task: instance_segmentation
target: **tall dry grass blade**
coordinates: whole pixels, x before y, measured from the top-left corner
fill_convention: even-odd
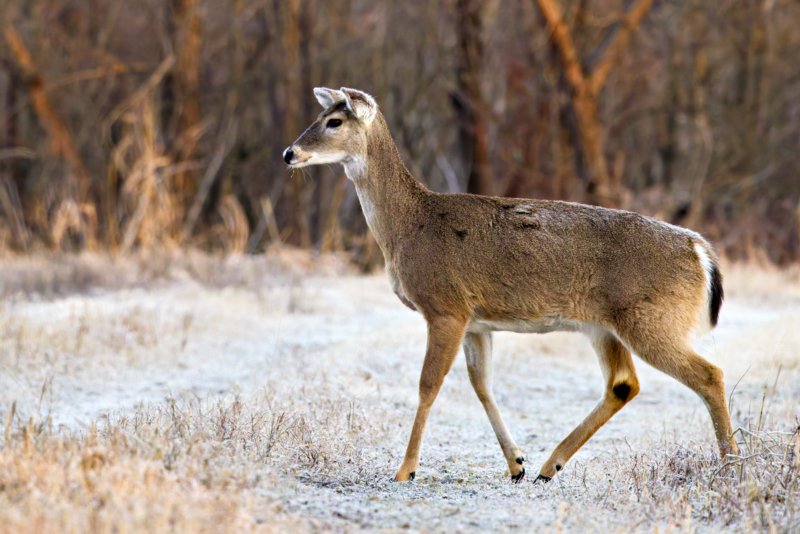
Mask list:
[[[55,249],[61,248],[64,237],[69,230],[76,234],[81,233],[82,225],[80,210],[76,202],[70,198],[65,198],[58,206],[53,217],[50,237]]]
[[[756,427],[756,432],[759,432],[761,429],[762,420],[764,413],[764,409],[766,401],[766,395],[768,386],[768,382],[765,380],[762,396],[760,408],[758,421]]]
[[[150,205],[151,198],[153,193],[151,188],[149,187],[144,190],[140,196],[134,214],[127,226],[123,236],[121,247],[121,253],[126,254],[130,252],[132,248],[140,227],[147,211]]]
[[[226,253],[233,254],[244,254],[247,250],[247,245],[249,234],[249,225],[244,210],[239,202],[234,195],[228,194],[221,200],[218,212],[222,219],[225,233],[225,238],[223,243]]]
[[[768,415],[772,406],[774,400],[778,381],[780,377],[783,368],[783,364],[779,364],[775,379],[773,383],[772,391],[771,392],[769,402],[766,409],[766,414]]]
[[[120,251],[125,254],[131,251],[136,242],[140,247],[147,248],[155,244],[162,246],[172,244],[172,230],[176,225],[174,203],[165,181],[176,168],[168,157],[163,154],[163,145],[158,141],[157,120],[153,97],[140,100],[126,116],[122,137],[119,144],[120,150],[115,153],[117,167],[123,175],[122,196],[123,207],[132,208],[133,212],[129,217],[124,229]]]
[[[5,214],[9,224],[15,244],[24,252],[27,250],[31,237],[29,232],[24,222],[24,215],[19,201],[19,197],[16,185],[9,175],[4,173],[0,175],[0,206]]]
[[[275,217],[274,210],[270,197],[263,197],[261,200],[261,205],[265,220],[267,221],[267,225],[272,243],[281,243],[281,237],[278,226],[277,221]]]
[[[271,243],[279,243],[281,238],[279,229],[274,215],[272,202],[269,196],[260,197],[259,205],[261,212],[258,224],[251,234],[248,242],[247,249],[249,253],[254,253],[261,242],[265,232],[269,232]]]
[[[31,417],[28,423],[23,428],[24,451],[23,452],[25,458],[30,458],[31,454],[31,445],[32,423],[33,421]]]
[[[10,430],[11,424],[16,412],[16,401],[13,401],[7,417],[5,428],[5,439],[4,443],[7,445],[9,441]]]
[[[41,421],[41,409],[43,401],[44,396],[47,389],[48,382],[52,380],[48,372],[46,375],[41,388],[40,396],[38,404],[37,411]]]

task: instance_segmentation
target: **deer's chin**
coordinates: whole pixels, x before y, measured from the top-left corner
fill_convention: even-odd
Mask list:
[[[314,165],[332,164],[343,163],[348,156],[345,152],[338,152],[337,153],[327,154],[312,154],[307,156],[302,161],[294,162],[290,165],[290,168],[299,168]]]
[[[306,167],[314,164],[309,161],[310,159],[311,158],[306,158],[308,159],[298,162],[294,162],[287,165],[288,169],[296,169]]]

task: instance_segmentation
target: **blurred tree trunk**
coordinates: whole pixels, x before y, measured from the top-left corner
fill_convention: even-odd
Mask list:
[[[45,82],[37,70],[32,58],[15,28],[10,24],[5,27],[5,38],[22,72],[26,82],[30,100],[42,126],[48,135],[52,153],[71,167],[72,172],[76,179],[74,195],[77,202],[84,202],[88,201],[89,185],[89,177],[86,171],[82,160],[65,125],[52,107],[44,89]]]
[[[0,58],[0,109],[12,109],[14,106],[14,89],[13,68],[11,64],[10,59]],[[0,120],[0,150],[4,148],[14,146],[14,125],[15,121],[10,117],[4,115],[2,120]]]
[[[96,207],[90,198],[91,181],[80,154],[75,146],[73,139],[64,123],[53,108],[45,91],[45,82],[43,76],[39,73],[31,55],[14,26],[8,23],[4,32],[6,41],[22,73],[33,108],[41,125],[49,139],[51,153],[67,167],[66,189],[62,192],[63,198],[55,213],[66,211],[75,214],[72,218],[74,223],[71,228],[80,233],[83,245],[94,248],[96,235]],[[61,246],[60,237],[53,242],[56,247]],[[83,215],[87,217],[90,223],[85,223]]]
[[[639,0],[624,17],[616,34],[606,48],[592,72],[585,72],[578,55],[571,32],[563,19],[560,8],[555,0],[535,0],[547,22],[551,40],[558,50],[565,79],[570,87],[573,106],[576,114],[581,145],[581,149],[590,173],[586,191],[590,202],[610,207],[619,207],[622,200],[622,190],[616,176],[609,173],[604,152],[604,131],[599,116],[599,96],[611,70],[618,62],[620,56],[627,46],[631,36],[651,7],[653,0]]]
[[[302,79],[300,66],[302,40],[308,36],[301,36],[301,0],[289,0],[287,7],[288,11],[284,35],[284,59],[286,67],[285,92],[285,130],[290,140],[295,140],[303,130],[300,122],[302,114],[301,99],[309,97],[300,93]],[[310,228],[307,217],[307,200],[304,195],[305,184],[303,171],[294,171],[292,177],[292,199],[291,218],[292,239],[294,243],[304,248],[311,248]]]
[[[773,12],[775,5],[775,0],[763,0],[760,4],[761,9],[757,10],[759,17],[758,23],[761,29],[762,42],[758,46],[761,57],[757,92],[756,113],[758,122],[756,130],[759,135],[763,135],[768,130],[769,112],[769,102],[771,90],[771,82],[773,78],[772,68],[775,60],[774,53],[774,46],[777,39],[776,34],[773,30]]]
[[[798,205],[795,213],[796,217],[796,230],[798,238],[800,239],[800,202],[798,202]]]
[[[658,148],[663,168],[660,178],[661,184],[667,192],[673,187],[676,163],[678,158],[677,133],[678,118],[684,106],[680,84],[680,73],[682,68],[681,39],[682,30],[671,40],[669,48],[669,58],[670,73],[668,79],[668,87],[665,93],[664,112],[659,125],[659,144]]]
[[[16,138],[16,120],[9,117],[5,120],[0,120],[0,211],[4,216],[10,231],[14,246],[26,253],[31,236],[25,225],[23,207],[20,200],[19,190],[13,176],[13,160],[27,159],[35,157],[35,151],[19,147]],[[0,61],[0,109],[13,109],[15,105],[15,84],[17,80],[9,61],[7,65]]]
[[[467,183],[467,192],[476,194],[493,195],[495,190],[489,158],[489,145],[487,129],[485,104],[482,97],[480,84],[483,55],[483,0],[458,0],[456,7],[456,31],[458,41],[456,51],[458,95],[453,99],[459,118],[459,128],[464,160],[469,171]]]
[[[240,157],[235,148],[237,141],[237,132],[240,112],[239,108],[240,96],[245,64],[243,27],[244,21],[242,16],[243,0],[231,0],[233,16],[228,38],[230,69],[230,75],[227,85],[225,105],[221,122],[219,135],[229,137],[230,153],[222,167],[222,177],[217,197],[213,204],[222,218],[229,238],[224,244],[226,252],[247,253],[250,234],[250,221],[246,208],[252,208],[252,204],[240,203],[241,184],[236,168],[236,164]],[[228,125],[235,125],[237,129],[224,132]],[[242,235],[245,241],[242,245]]]
[[[298,15],[299,44],[298,49],[299,88],[298,97],[302,105],[299,108],[300,129],[307,127],[309,121],[317,116],[318,103],[315,98],[307,95],[313,95],[312,70],[312,36],[314,24],[313,18],[317,8],[312,0],[302,0],[300,11]],[[311,247],[313,243],[321,243],[323,232],[321,227],[323,219],[323,200],[328,189],[324,187],[330,174],[326,169],[318,167],[307,170],[314,179],[309,183],[303,182],[300,201],[300,205],[304,207],[305,214],[303,227],[305,234],[300,234],[305,243],[303,247]]]
[[[178,157],[181,162],[193,159],[197,156],[197,146],[201,117],[200,75],[201,61],[202,31],[198,0],[173,0],[175,30],[173,34],[173,45],[178,55],[174,75],[175,107],[173,112],[178,114],[175,141],[179,148]],[[188,209],[192,202],[197,190],[197,170],[177,172],[172,183],[172,191],[175,202],[175,231],[179,232]]]
[[[713,154],[714,140],[709,121],[706,102],[706,87],[708,83],[708,77],[707,58],[704,39],[701,37],[696,45],[694,57],[692,88],[692,107],[697,135],[699,137],[697,163],[695,167],[690,198],[690,207],[684,225],[694,230],[699,228],[705,203],[704,198],[704,189],[709,172]],[[706,25],[704,20],[700,26],[705,29]]]

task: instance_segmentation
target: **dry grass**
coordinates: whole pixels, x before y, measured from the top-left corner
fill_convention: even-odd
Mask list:
[[[790,431],[749,431],[742,428],[737,429],[740,455],[721,462],[709,444],[667,442],[643,451],[631,450],[617,458],[608,458],[601,463],[606,476],[600,478],[587,476],[587,469],[574,468],[564,486],[579,493],[578,503],[588,501],[607,507],[633,520],[631,531],[647,530],[657,525],[717,530],[738,531],[796,532],[800,523],[800,422]]]
[[[1,532],[203,532],[236,531],[257,532],[290,531],[310,523],[283,514],[277,492],[283,486],[279,478],[292,471],[312,480],[323,480],[335,472],[341,481],[355,481],[363,476],[362,445],[368,429],[364,415],[345,401],[313,405],[303,411],[290,411],[287,406],[275,405],[267,393],[244,403],[238,395],[211,399],[185,398],[107,418],[87,429],[55,431],[47,421],[25,420],[13,412],[8,414],[5,443],[0,458],[0,499],[2,511]]]
[[[180,374],[228,352],[246,353],[246,346],[222,344],[218,352],[209,343],[219,336],[213,325],[231,316],[220,328],[233,330],[254,313],[253,324],[278,324],[284,338],[295,324],[299,336],[318,335],[301,327],[335,322],[344,309],[357,323],[382,310],[383,297],[394,303],[381,278],[323,278],[314,283],[302,272],[336,272],[310,259],[252,259],[175,258],[154,262],[118,262],[86,257],[9,264],[0,332],[0,361],[9,389],[0,395],[4,434],[0,455],[0,532],[254,532],[400,530],[442,531],[533,530],[548,532],[800,532],[800,420],[796,336],[786,332],[780,361],[763,364],[756,358],[732,397],[740,455],[719,463],[706,420],[695,422],[693,413],[703,410],[696,399],[662,390],[682,419],[656,437],[623,419],[638,408],[632,407],[608,425],[620,438],[599,435],[551,484],[509,484],[487,423],[458,368],[449,379],[432,421],[418,478],[412,485],[389,481],[400,458],[413,412],[417,362],[391,344],[408,335],[401,325],[387,324],[372,337],[356,330],[352,341],[305,345],[269,334],[232,332],[231,343],[271,337],[254,350],[266,375],[254,389],[240,379],[224,391],[179,387],[169,396],[98,412],[101,416],[61,425],[81,386],[133,369],[155,382],[173,360]],[[533,363],[503,357],[509,340],[498,341],[498,397],[516,436],[528,428],[557,440],[573,414],[559,411],[554,424],[552,405],[522,406],[529,419],[520,419],[503,370],[552,366],[548,352],[561,353],[557,337],[550,350],[539,340]],[[792,274],[728,269],[733,303],[768,302],[791,319],[799,294]],[[532,435],[520,440],[534,469],[552,445]],[[168,288],[186,283],[194,296],[187,315],[174,292],[160,296]],[[575,381],[574,403],[584,394],[582,378],[568,367],[561,370]],[[209,309],[231,300],[235,308],[206,316],[196,301]],[[116,309],[96,295],[98,288],[123,300]],[[141,280],[142,266],[164,274]],[[69,303],[85,308],[52,315]],[[646,418],[662,419],[661,413],[643,410]],[[661,388],[642,370],[644,383]],[[458,403],[463,391],[473,404]],[[351,289],[362,287],[365,295],[355,296]]]
[[[197,251],[161,250],[130,256],[117,257],[100,254],[86,253],[78,255],[46,254],[30,256],[0,255],[3,270],[0,279],[0,298],[51,299],[82,293],[135,288],[139,287],[152,288],[182,279],[191,279],[209,288],[244,287],[255,291],[302,276],[314,275],[329,276],[351,274],[357,270],[351,265],[347,254],[328,254],[321,256],[312,252],[286,247],[274,248],[269,254],[248,257],[234,255],[224,256],[206,254]]]
[[[315,401],[303,403],[298,397],[277,403],[271,394],[264,392],[246,400],[236,394],[210,399],[186,397],[102,419],[93,427],[69,431],[12,414],[0,460],[0,532],[260,532],[356,528],[337,516],[321,522],[285,509],[283,496],[292,491],[287,476],[314,486],[368,496],[398,497],[388,471],[375,455],[365,451],[388,437],[378,423],[382,416],[345,399],[332,400],[330,392],[319,393]],[[623,516],[632,522],[623,531],[698,527],[715,530],[796,532],[800,519],[800,441],[797,428],[793,431],[739,431],[740,456],[722,464],[707,444],[662,443],[643,451],[630,450],[573,466],[561,479],[546,487],[523,485],[524,491],[560,510],[557,524],[570,530],[616,531],[615,525],[587,522],[582,509],[601,509]],[[426,484],[433,487],[432,493],[466,492],[494,494],[510,489],[506,479],[486,481],[482,474],[457,479],[433,475]]]

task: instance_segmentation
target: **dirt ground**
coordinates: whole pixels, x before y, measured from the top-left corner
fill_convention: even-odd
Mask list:
[[[497,400],[508,427],[525,454],[528,476],[519,486],[510,484],[502,454],[483,410],[469,384],[463,355],[458,359],[435,403],[423,445],[421,465],[413,484],[390,481],[403,456],[414,413],[426,331],[423,319],[403,306],[392,293],[385,274],[357,275],[333,260],[287,260],[279,265],[251,259],[206,260],[156,267],[85,259],[37,262],[6,261],[0,313],[0,414],[14,413],[15,420],[42,422],[50,439],[84,440],[106,426],[131,428],[130,421],[165,406],[212,406],[220,412],[238,402],[250,413],[270,414],[273,431],[282,419],[295,417],[292,430],[272,432],[274,439],[257,461],[239,452],[211,456],[252,478],[233,489],[209,485],[201,491],[236,494],[237,523],[218,522],[211,531],[251,530],[477,532],[496,531],[645,532],[800,531],[800,488],[791,485],[780,500],[760,495],[736,506],[718,505],[698,481],[713,469],[713,434],[706,408],[692,392],[637,359],[641,393],[586,444],[550,484],[532,484],[539,467],[558,443],[590,412],[602,394],[603,380],[588,340],[577,334],[524,335],[501,333],[494,337],[494,381]],[[797,273],[726,265],[726,298],[716,331],[696,344],[700,353],[724,369],[734,425],[791,435],[800,419],[800,284]],[[24,500],[54,532],[65,516],[48,516],[46,497],[3,498],[7,480],[0,480],[1,514],[25,530],[34,528],[13,511]],[[709,469],[672,484],[673,472],[690,464],[690,457]],[[4,461],[19,453],[21,445],[10,446],[8,416]],[[227,438],[233,444],[264,443],[265,430],[252,439]],[[192,474],[178,475],[176,485],[192,484]],[[76,497],[64,497],[61,507],[76,506]]]

